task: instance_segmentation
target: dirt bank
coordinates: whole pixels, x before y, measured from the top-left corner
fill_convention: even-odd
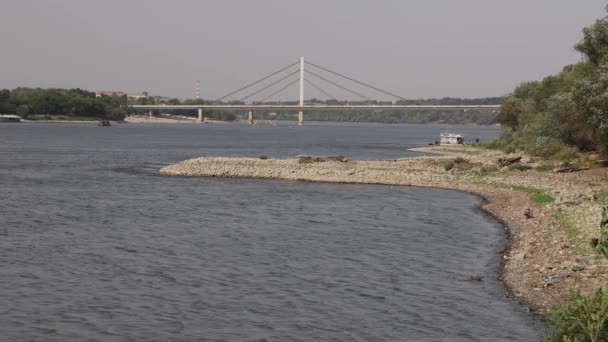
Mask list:
[[[496,161],[501,152],[466,147],[430,147],[415,150],[435,154],[431,156],[385,161],[336,161],[301,163],[294,159],[224,158],[201,158],[189,160],[160,169],[162,175],[243,178],[277,179],[325,182],[401,185],[453,189],[475,193],[487,199],[484,209],[505,223],[510,242],[504,252],[502,279],[513,295],[532,309],[541,312],[564,301],[572,288],[580,288],[585,294],[608,283],[608,262],[595,254],[589,244],[591,238],[598,235],[601,210],[608,200],[608,174],[605,169],[594,169],[582,172],[559,174],[551,171],[519,170],[536,166],[524,159],[524,168],[507,167],[497,168]]]

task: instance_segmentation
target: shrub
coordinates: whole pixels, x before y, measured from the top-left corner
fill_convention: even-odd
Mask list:
[[[561,143],[558,139],[546,136],[539,136],[534,140],[529,148],[529,152],[535,155],[542,157],[547,158],[557,153],[563,147]]]
[[[458,157],[454,159],[454,163],[459,164],[468,162],[468,160],[462,157]]]
[[[601,289],[591,296],[582,296],[579,291],[572,292],[570,300],[565,304],[550,312],[548,318],[552,325],[552,333],[548,336],[547,341],[562,342],[562,341],[599,342],[608,340],[608,293]]]
[[[447,161],[444,167],[445,171],[449,171],[453,169],[455,165],[454,161],[453,160],[449,160],[448,163]]]
[[[517,148],[516,145],[513,144],[509,144],[505,146],[503,150],[505,153],[509,154],[517,152]]]

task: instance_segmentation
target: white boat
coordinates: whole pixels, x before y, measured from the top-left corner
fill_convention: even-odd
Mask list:
[[[14,115],[5,114],[5,115],[0,114],[0,122],[21,122],[22,120],[20,116]]]
[[[454,133],[441,133],[440,138],[440,144],[450,145],[455,144],[464,144],[464,138],[462,135]]]

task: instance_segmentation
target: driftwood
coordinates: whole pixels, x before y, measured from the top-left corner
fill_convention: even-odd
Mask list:
[[[559,169],[553,171],[556,173],[570,173],[574,172],[585,171],[591,169],[588,167],[567,167]]]
[[[497,163],[499,167],[503,167],[507,166],[520,162],[522,158],[521,156],[516,156],[518,157],[500,157],[497,161]]]
[[[316,156],[301,155],[299,156],[298,157],[298,162],[301,163],[315,163],[332,161],[343,162],[348,162],[348,159],[343,156]]]

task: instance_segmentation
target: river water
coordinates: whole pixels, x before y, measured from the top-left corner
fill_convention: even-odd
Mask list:
[[[339,154],[358,159],[390,159],[414,155],[404,149],[434,141],[443,127],[407,125],[345,125],[313,124],[300,128],[287,125],[250,127],[243,125],[115,125],[109,128],[82,124],[0,124],[0,341],[537,341],[544,327],[528,315],[523,307],[508,299],[496,276],[504,235],[502,226],[479,210],[480,198],[459,192],[421,188],[247,180],[159,177],[159,167],[193,157],[217,155],[292,157],[298,154]],[[497,127],[458,127],[451,129],[483,140],[498,135]],[[469,280],[472,274],[484,274],[483,282]]]

